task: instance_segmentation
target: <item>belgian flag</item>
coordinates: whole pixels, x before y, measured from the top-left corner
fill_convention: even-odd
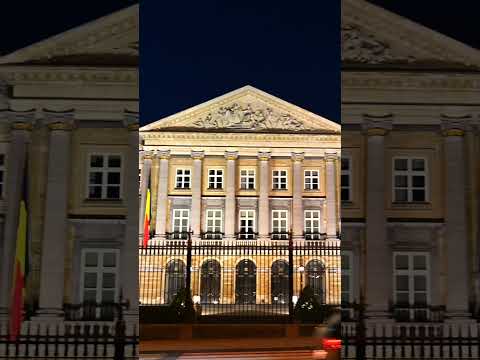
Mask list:
[[[144,222],[143,243],[143,247],[147,247],[150,239],[151,223],[151,188],[150,177],[147,185],[146,194],[145,209]]]
[[[25,167],[24,176],[21,180],[22,192],[19,207],[18,221],[15,256],[13,274],[12,292],[9,327],[10,340],[15,341],[19,335],[21,330],[21,324],[23,320],[23,313],[25,302],[26,281],[29,271],[29,236],[28,189],[28,174],[27,176],[28,164],[25,160]]]

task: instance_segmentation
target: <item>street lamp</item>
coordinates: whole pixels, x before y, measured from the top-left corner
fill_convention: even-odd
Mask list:
[[[302,265],[301,264],[298,268],[298,270],[300,274],[300,294],[303,290],[303,272],[305,271],[305,267]]]

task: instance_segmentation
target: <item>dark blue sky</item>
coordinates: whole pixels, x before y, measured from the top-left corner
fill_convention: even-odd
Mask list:
[[[250,84],[333,120],[339,119],[339,41],[340,0],[297,2],[282,0],[243,1],[239,4],[219,0],[193,1],[175,1],[141,0],[141,103],[142,119],[149,122],[197,104],[246,84]],[[2,20],[0,24],[0,54],[4,54],[135,3],[139,0],[81,0],[43,2],[26,0],[5,0],[2,4]],[[458,3],[456,7],[450,2],[407,0],[398,1],[384,0],[370,1],[480,49],[480,35],[475,1]]]
[[[302,2],[302,6],[295,6],[291,1],[243,1],[239,2],[223,1],[160,2],[156,0],[143,0],[141,4],[141,120],[147,123],[195,105],[245,85],[249,84],[316,113],[336,121],[340,119],[340,48],[339,43],[340,1]]]

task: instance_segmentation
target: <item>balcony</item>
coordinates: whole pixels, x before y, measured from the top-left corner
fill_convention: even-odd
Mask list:
[[[408,304],[396,304],[392,306],[391,311],[394,319],[398,322],[443,322],[445,318],[445,306],[432,306],[425,304],[416,304],[412,305]]]
[[[257,232],[249,231],[242,231],[235,234],[238,241],[239,240],[256,240],[258,236],[258,234]]]
[[[206,231],[208,232],[204,232],[201,234],[201,238],[204,240],[222,240],[224,236],[224,233],[222,232],[218,232]]]
[[[191,235],[191,232],[185,231],[175,231],[173,232],[167,232],[166,234],[166,238],[169,240],[188,240]]]
[[[118,303],[109,303],[84,302],[79,304],[64,304],[63,308],[66,321],[113,321],[120,318],[123,308],[127,305]]]
[[[326,234],[325,233],[315,232],[304,232],[304,239],[310,241],[314,241],[323,240],[326,238]]]
[[[272,241],[273,240],[279,241],[284,240],[288,241],[291,237],[291,233],[289,232],[272,232],[269,234]]]

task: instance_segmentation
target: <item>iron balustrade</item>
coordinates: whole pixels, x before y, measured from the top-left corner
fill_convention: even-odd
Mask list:
[[[303,236],[305,240],[323,240],[326,238],[326,234],[325,233],[315,232],[305,232],[304,231]]]
[[[272,232],[270,233],[269,233],[271,240],[289,240],[291,237],[291,233],[289,232]]]
[[[258,236],[258,233],[256,232],[251,231],[248,231],[244,232],[239,232],[235,234],[237,239],[240,240],[256,240]]]
[[[176,231],[172,232],[167,232],[166,234],[166,238],[170,240],[187,240],[190,238],[191,234],[191,232],[185,231]]]
[[[202,239],[209,240],[219,240],[223,239],[224,235],[226,235],[222,232],[208,231],[207,232],[203,232],[201,235]]]

